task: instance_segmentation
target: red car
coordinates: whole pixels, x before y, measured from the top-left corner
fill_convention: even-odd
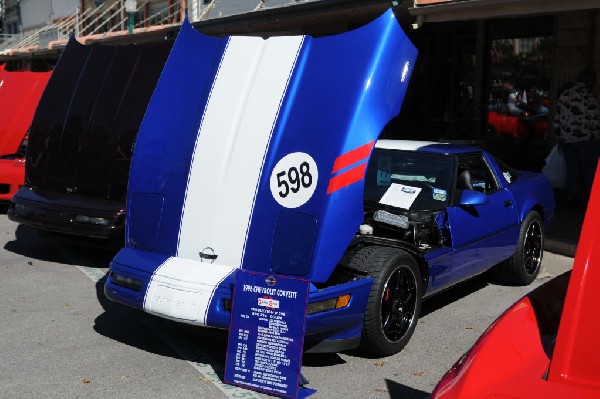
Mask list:
[[[543,99],[534,103],[515,103],[516,109],[509,106],[512,102],[506,100],[515,95],[515,93],[495,92],[491,95],[495,98],[489,102],[487,116],[488,130],[491,135],[498,136],[509,136],[515,138],[523,137],[542,138],[542,140],[548,131],[548,114],[547,101]]]
[[[535,114],[530,111],[525,111],[520,115],[514,115],[510,113],[498,106],[490,106],[488,109],[488,129],[491,134],[497,136],[509,136],[516,138],[524,136],[528,134],[535,138],[544,138],[548,130],[548,125],[547,114]]]
[[[4,65],[0,65],[0,202],[8,202],[20,186],[24,184],[25,167],[24,152],[27,132],[31,124],[37,105],[48,80],[52,72],[7,71]]]
[[[511,307],[482,335],[478,341],[443,377],[432,394],[432,399],[473,398],[561,398],[575,398],[588,399],[600,397],[600,346],[597,339],[600,322],[598,307],[600,292],[596,286],[600,283],[600,269],[595,264],[600,255],[600,178],[597,172],[572,271],[561,275],[533,291]]]

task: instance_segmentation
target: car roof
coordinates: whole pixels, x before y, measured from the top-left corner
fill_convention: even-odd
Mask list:
[[[378,140],[375,146],[376,148],[396,150],[413,151],[446,154],[460,154],[478,152],[482,152],[482,150],[478,148],[447,143],[443,143],[430,141],[404,140],[397,140],[381,139],[383,140]]]

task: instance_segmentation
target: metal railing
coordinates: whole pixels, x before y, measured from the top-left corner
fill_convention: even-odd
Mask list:
[[[13,38],[17,34],[0,34],[0,44],[4,42]]]
[[[125,6],[116,3],[102,11],[99,9],[89,9],[81,15],[83,16],[78,23],[78,28],[76,34],[77,37],[92,35],[100,33],[105,33],[117,30],[124,30],[122,21],[124,13]]]
[[[46,31],[56,29],[59,38],[65,38],[72,33],[75,33],[78,21],[87,14],[83,13],[80,13],[78,8],[76,8],[66,16],[50,24],[15,35],[0,44],[0,52],[5,52],[14,49],[24,49],[34,47],[38,45],[40,41],[40,33]]]
[[[181,8],[180,3],[177,2],[166,8],[160,10],[156,12],[144,19],[135,24],[134,27],[141,27],[156,26],[174,24],[181,23]]]
[[[206,4],[203,0],[187,0],[188,14],[191,21],[195,22],[208,19],[222,17],[250,12],[254,12],[266,9],[298,4],[300,2],[305,2],[310,0],[226,0],[212,0]],[[228,9],[222,12],[221,9]],[[238,10],[235,9],[237,5]]]
[[[23,49],[35,48],[40,42],[40,33],[48,30],[57,29],[59,39],[65,39],[72,33],[79,37],[107,34],[127,30],[128,24],[128,15],[125,9],[124,2],[119,1],[103,10],[102,8],[89,8],[82,11],[77,7],[67,16],[51,24],[15,35],[0,35],[0,53],[6,53],[12,49]],[[240,13],[259,11],[269,7],[269,0],[212,0],[207,4],[202,0],[187,0],[186,5],[190,20],[194,22]],[[182,23],[182,15],[181,4],[178,0],[171,5],[147,16],[143,15],[149,3],[146,1],[138,6],[135,15],[134,29],[141,29],[157,26],[177,24]],[[299,0],[288,0],[290,4],[295,3]],[[283,0],[278,0],[276,4],[281,5]],[[235,6],[239,4],[239,11]]]

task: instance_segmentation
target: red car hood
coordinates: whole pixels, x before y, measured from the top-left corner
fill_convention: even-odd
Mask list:
[[[471,398],[521,398],[525,399],[544,398],[594,399],[600,397],[600,348],[597,337],[600,326],[600,314],[597,307],[600,302],[600,269],[596,264],[600,259],[600,175],[597,171],[572,271],[556,278],[533,291],[506,311],[482,336],[469,352],[459,360],[440,382],[432,394],[432,399]]]
[[[0,65],[0,156],[14,154],[18,151],[19,147],[25,136],[29,128],[40,97],[52,72],[38,72],[20,71],[16,72],[6,71],[4,65]]]

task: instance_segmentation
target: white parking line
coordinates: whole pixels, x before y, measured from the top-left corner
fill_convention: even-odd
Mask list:
[[[78,265],[77,268],[82,272],[88,276],[92,281],[97,282],[103,278],[105,277],[106,273],[101,269],[83,266]]]
[[[209,363],[214,363],[208,356],[195,345],[187,340],[176,331],[163,328],[158,320],[154,319],[142,320],[142,324],[171,348],[177,354],[184,359],[202,375],[206,381],[211,382],[229,398],[238,398],[242,397],[246,399],[259,399],[258,393],[234,386],[226,384],[220,380],[217,372],[222,373],[221,368],[216,371]],[[201,361],[193,361],[187,359],[196,359]]]
[[[229,398],[259,399],[258,393],[238,387],[226,384],[220,379],[217,371],[222,372],[222,367],[216,371],[211,364],[216,364],[207,354],[176,331],[163,328],[158,320],[149,319],[140,321],[145,327],[161,340],[179,356],[185,360],[201,374],[204,381],[212,383],[215,386]],[[52,244],[53,247],[69,262],[74,265],[95,283],[96,283],[106,276],[104,269],[82,266],[79,264],[91,264],[82,254],[68,252],[59,246]]]

